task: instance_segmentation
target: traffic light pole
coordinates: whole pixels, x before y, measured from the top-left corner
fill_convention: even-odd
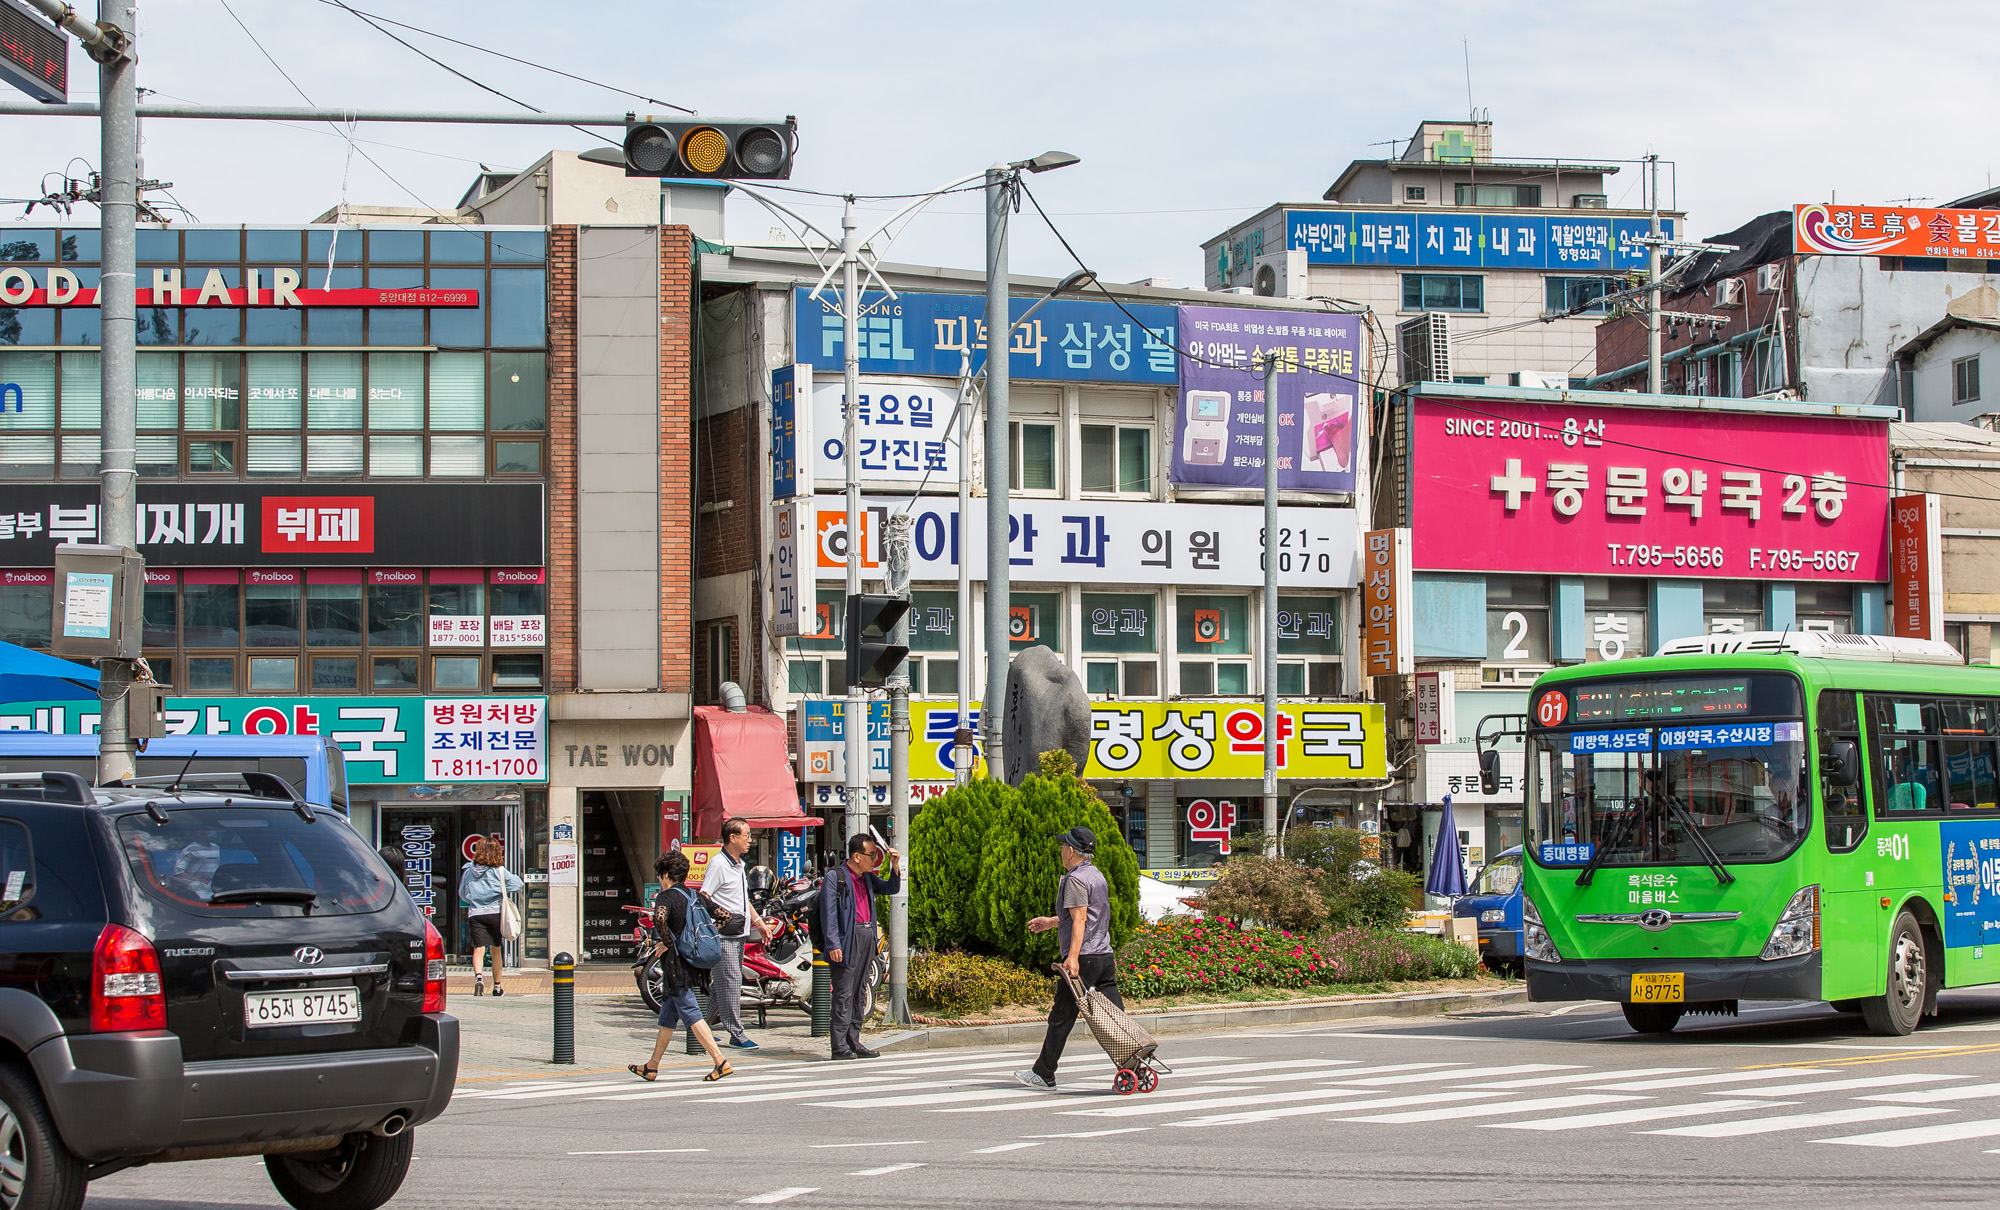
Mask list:
[[[841,301],[844,361],[843,432],[846,526],[845,594],[850,600],[861,592],[861,572],[864,537],[860,508],[858,438],[859,355],[858,338],[859,295],[858,276],[860,253],[853,194],[845,198],[842,219]],[[861,669],[846,668],[849,682],[843,716],[846,839],[867,832],[869,809],[867,798],[869,750],[866,690],[859,683]]]
[[[986,665],[981,714],[987,776],[1005,780],[1002,723],[1010,653],[1010,516],[1009,347],[1011,343],[1009,304],[1008,224],[1015,185],[1013,167],[996,164],[985,172],[986,228],[986,302],[985,475],[987,536],[986,621]]]
[[[1266,856],[1278,856],[1279,810],[1276,752],[1278,716],[1277,670],[1278,614],[1278,464],[1276,455],[1279,445],[1277,394],[1278,363],[1276,353],[1266,353],[1263,370],[1264,431],[1263,436],[1263,633],[1262,637],[1264,762],[1263,779],[1263,826]]]
[[[904,656],[885,679],[890,698],[890,784],[891,842],[903,853],[902,883],[890,902],[889,942],[890,954],[888,1024],[910,1025],[907,997],[909,902],[911,875],[908,868],[910,815],[909,772],[910,725],[907,647],[909,623],[907,610],[899,615],[886,636],[892,646],[905,648]],[[906,601],[910,599],[914,519],[906,509],[889,515],[883,538],[887,593]]]

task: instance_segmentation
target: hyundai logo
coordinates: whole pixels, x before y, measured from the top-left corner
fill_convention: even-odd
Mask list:
[[[295,960],[302,965],[316,965],[323,961],[325,956],[322,950],[317,947],[309,946],[301,946],[294,951],[293,956]]]
[[[1666,930],[1674,923],[1672,915],[1664,909],[1653,908],[1640,913],[1637,918],[1638,926],[1645,930],[1657,932]]]

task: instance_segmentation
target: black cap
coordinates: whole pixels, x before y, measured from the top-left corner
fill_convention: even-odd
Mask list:
[[[1079,824],[1057,838],[1060,843],[1068,846],[1080,854],[1087,855],[1093,854],[1097,843],[1096,835],[1092,829],[1084,825]]]

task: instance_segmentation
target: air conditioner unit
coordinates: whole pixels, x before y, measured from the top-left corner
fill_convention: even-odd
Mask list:
[[[1438,312],[1426,312],[1396,326],[1400,381],[1405,384],[1420,382],[1450,382],[1452,377],[1449,341],[1449,315]]]
[[[1256,257],[1252,277],[1252,291],[1259,296],[1292,298],[1305,296],[1307,289],[1306,268],[1307,258],[1305,250],[1288,250]]]
[[[1712,288],[1712,302],[1715,307],[1722,308],[1743,306],[1745,299],[1745,284],[1742,278],[1731,277],[1714,282]]]
[[[1782,263],[1773,263],[1757,267],[1756,287],[1758,294],[1772,294],[1781,292],[1784,284],[1784,267]]]
[[[1580,193],[1573,196],[1572,207],[1578,209],[1603,209],[1608,208],[1608,195],[1595,193]]]

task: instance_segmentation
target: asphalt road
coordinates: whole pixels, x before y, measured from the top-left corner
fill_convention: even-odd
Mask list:
[[[1753,1003],[1740,1018],[1691,1018],[1667,1038],[1633,1035],[1613,1005],[1538,1006],[1455,1018],[1169,1035],[1161,1054],[1175,1069],[1152,1095],[1114,1096],[1102,1052],[1073,1041],[1055,1094],[1028,1092],[1007,1078],[1030,1060],[1023,1051],[930,1051],[838,1064],[790,1056],[738,1061],[736,1075],[717,1085],[696,1082],[703,1068],[671,1054],[657,1085],[606,1072],[467,1084],[442,1119],[421,1129],[413,1173],[392,1207],[500,1210],[650,1206],[1105,1207],[1570,1207],[1774,1204],[1831,1207],[1994,1205],[2000,1191],[2000,989],[1945,993],[1939,1018],[1908,1040],[1870,1037],[1857,1018],[1811,1004]],[[235,1159],[126,1171],[91,1186],[90,1210],[140,1210],[168,1206],[281,1206],[258,1161]]]

